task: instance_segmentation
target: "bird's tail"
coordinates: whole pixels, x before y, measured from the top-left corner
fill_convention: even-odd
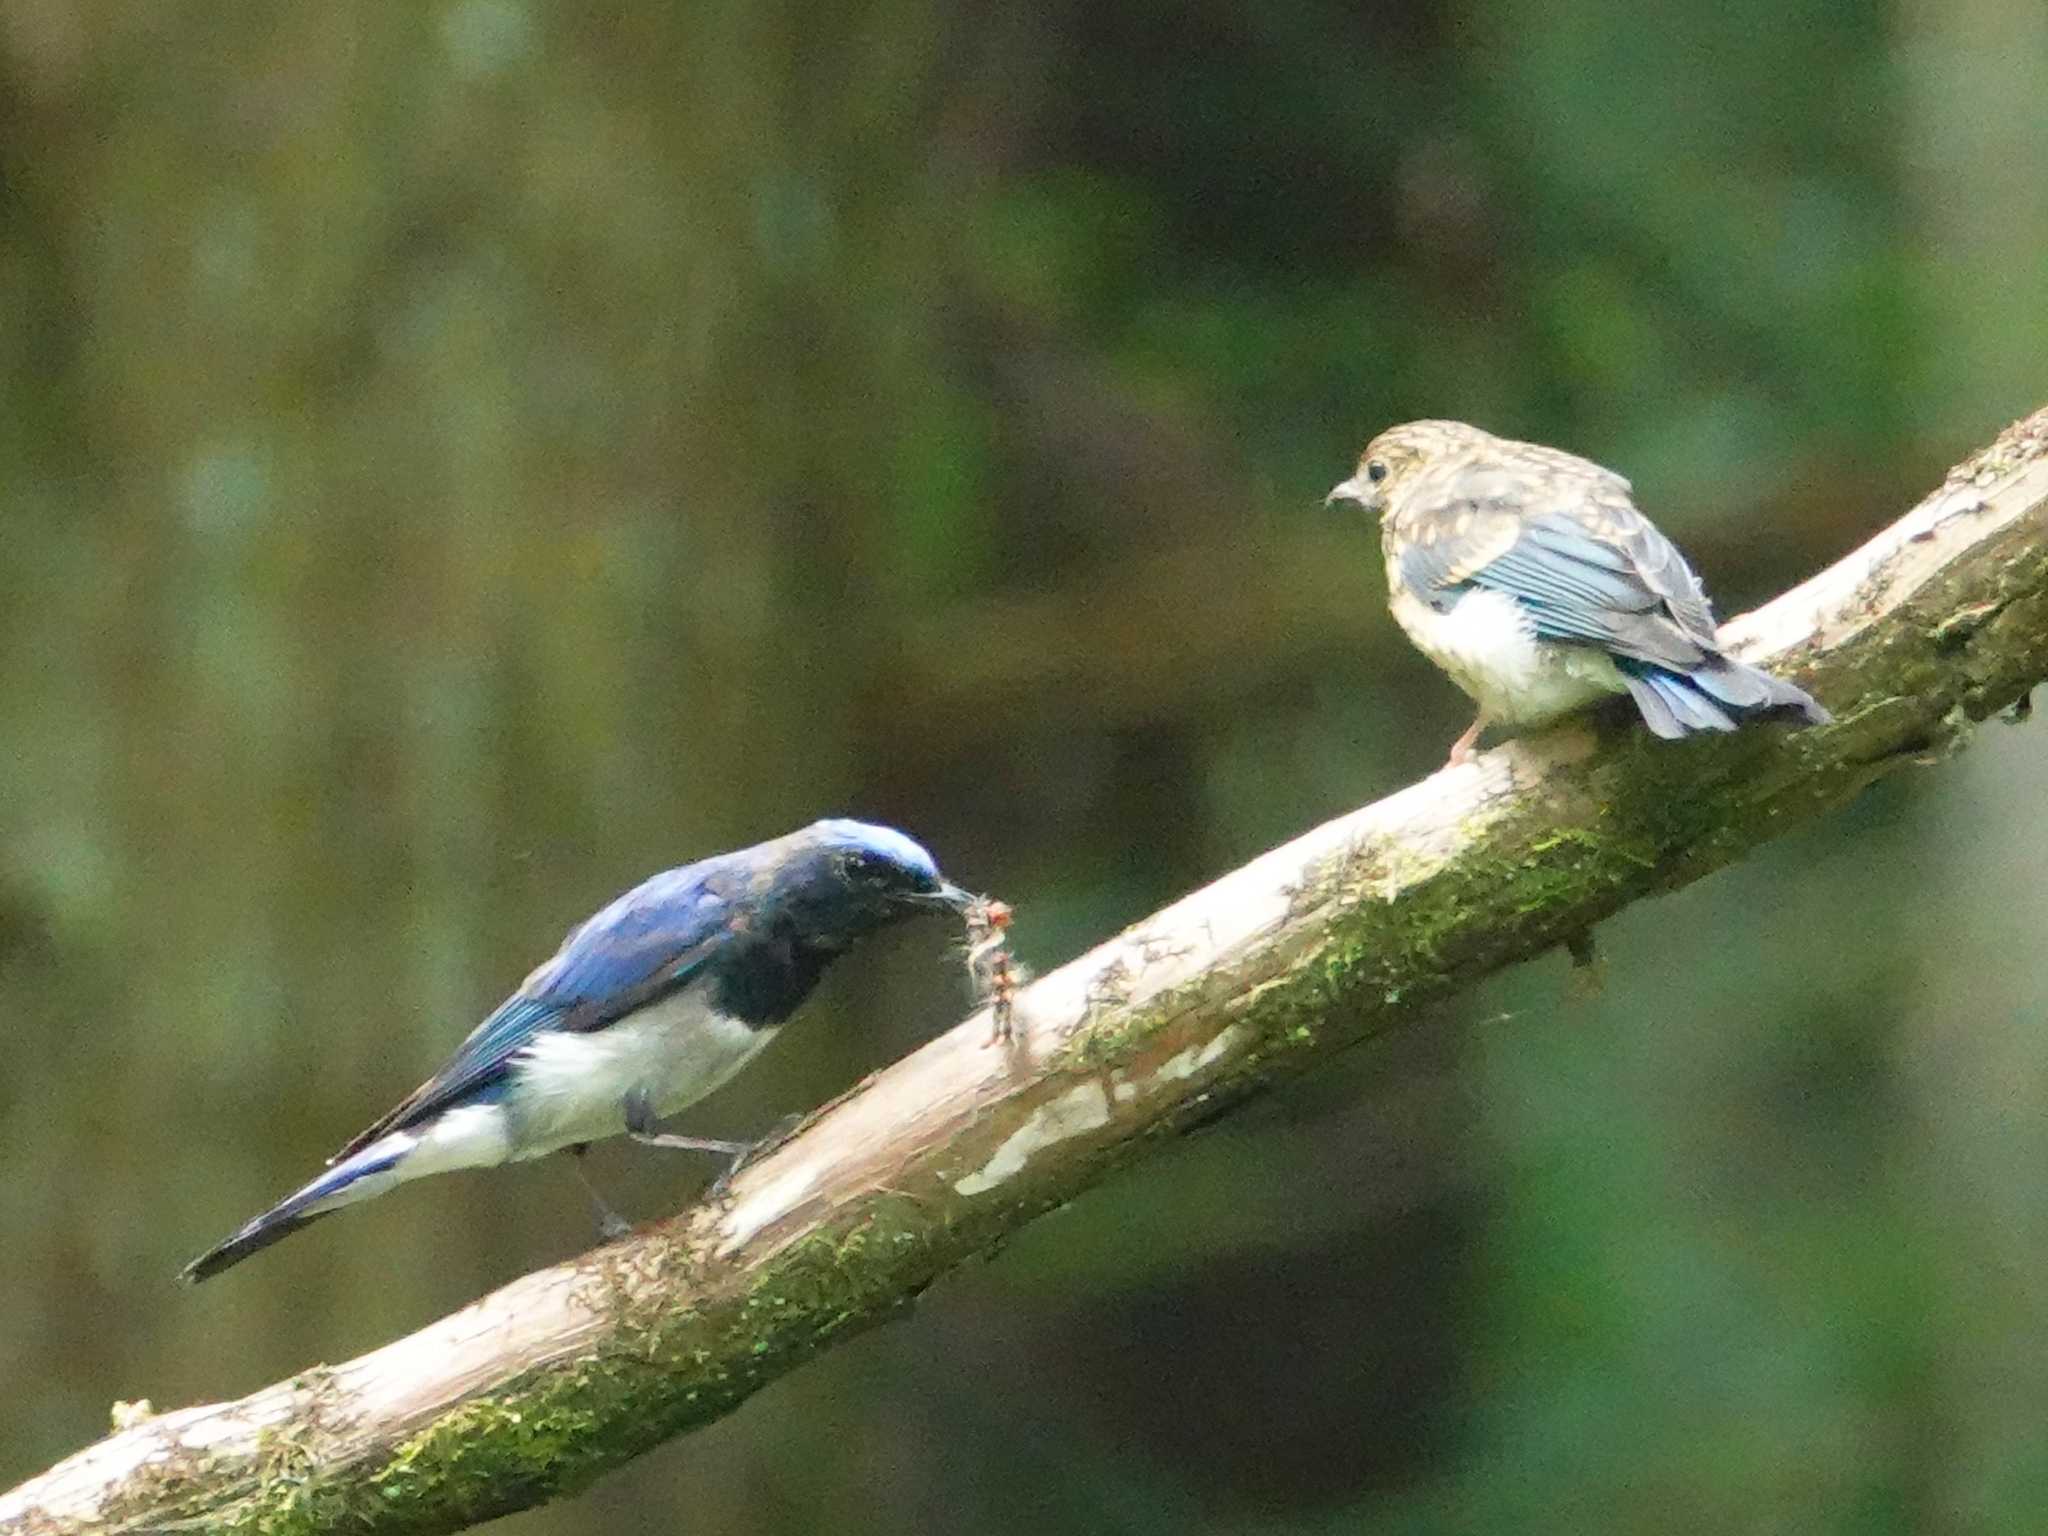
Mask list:
[[[181,1272],[181,1279],[194,1284],[217,1274],[324,1215],[389,1187],[390,1180],[373,1177],[390,1173],[412,1147],[411,1137],[392,1137],[375,1144],[342,1161],[269,1210],[248,1222],[225,1240],[190,1262]]]
[[[1752,716],[1783,710],[1797,713],[1808,724],[1827,724],[1833,717],[1800,687],[1757,668],[1716,653],[1690,671],[1678,671],[1628,659],[1616,660],[1624,681],[1646,725],[1657,736],[1670,740],[1701,731],[1731,732]]]

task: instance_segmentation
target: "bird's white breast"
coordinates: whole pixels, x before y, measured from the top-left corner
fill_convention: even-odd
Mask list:
[[[505,1103],[515,1127],[516,1158],[534,1157],[572,1143],[618,1135],[624,1128],[624,1103],[629,1094],[640,1092],[659,1116],[672,1115],[722,1086],[775,1037],[777,1027],[755,1028],[709,1007],[699,987],[660,1000],[603,1029],[588,1033],[546,1032],[523,1048],[513,1065],[514,1083]]]
[[[1509,725],[1540,724],[1626,687],[1610,657],[1594,648],[1539,641],[1528,614],[1513,597],[1479,588],[1465,592],[1447,612],[1439,613],[1412,595],[1401,583],[1390,561],[1390,611],[1415,645],[1471,696],[1490,719]]]

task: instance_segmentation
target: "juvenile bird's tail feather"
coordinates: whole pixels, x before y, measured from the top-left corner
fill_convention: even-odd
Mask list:
[[[1747,717],[1779,710],[1794,711],[1808,724],[1827,724],[1833,717],[1815,700],[1797,685],[1726,656],[1712,655],[1693,670],[1681,672],[1627,659],[1616,660],[1624,681],[1647,727],[1660,738],[1675,739],[1700,731],[1734,732]]]
[[[341,1162],[269,1210],[256,1217],[213,1248],[187,1264],[179,1278],[193,1284],[217,1274],[349,1202],[343,1197],[359,1180],[391,1170],[410,1148],[410,1142],[394,1148],[377,1145]]]

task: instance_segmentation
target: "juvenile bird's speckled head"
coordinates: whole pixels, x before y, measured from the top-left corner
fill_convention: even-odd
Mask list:
[[[1451,454],[1482,449],[1500,443],[1493,435],[1471,425],[1455,421],[1425,419],[1393,426],[1376,436],[1362,452],[1354,475],[1331,489],[1325,499],[1326,505],[1349,500],[1370,516],[1383,516],[1393,496],[1417,473]]]

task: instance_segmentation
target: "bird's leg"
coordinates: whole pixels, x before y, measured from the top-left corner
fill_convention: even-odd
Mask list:
[[[749,1142],[695,1137],[655,1131],[657,1120],[644,1094],[637,1089],[628,1093],[623,1102],[627,1133],[635,1140],[644,1144],[674,1149],[704,1151],[727,1156],[727,1164],[707,1190],[707,1197],[715,1201],[724,1195],[736,1174],[757,1155],[780,1144],[803,1118],[800,1114],[787,1117],[762,1137]]]
[[[1470,761],[1479,738],[1488,721],[1486,713],[1482,708],[1476,715],[1470,726],[1453,744],[1449,753],[1447,766],[1458,766]]]
[[[571,1155],[570,1167],[583,1187],[592,1204],[601,1241],[614,1241],[630,1234],[631,1224],[608,1203],[587,1175],[583,1160],[588,1150],[588,1143],[577,1143],[567,1149]]]
[[[711,1152],[737,1158],[751,1149],[752,1143],[710,1138],[702,1138],[657,1131],[658,1119],[643,1091],[634,1088],[623,1099],[624,1121],[627,1132],[632,1139],[643,1144],[671,1149]]]

